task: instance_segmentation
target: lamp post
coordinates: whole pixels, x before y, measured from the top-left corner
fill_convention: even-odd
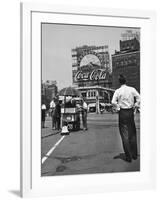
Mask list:
[[[99,114],[100,113],[99,102],[99,91],[97,89],[96,94],[96,113]]]

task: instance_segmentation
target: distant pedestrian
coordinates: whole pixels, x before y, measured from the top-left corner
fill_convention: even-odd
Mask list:
[[[45,124],[46,110],[46,105],[44,104],[42,104],[41,109],[41,116],[42,124],[42,128],[45,128]]]
[[[83,99],[82,110],[82,118],[83,126],[83,130],[87,130],[88,129],[87,126],[87,112],[88,108],[87,104]]]
[[[138,108],[140,103],[140,96],[138,92],[137,92],[135,88],[127,86],[125,77],[122,75],[120,75],[119,78],[119,82],[121,86],[120,88],[116,90],[113,96],[112,101],[113,106],[115,106],[119,114],[119,129],[122,141],[123,147],[125,154],[127,163],[128,162],[132,162],[132,159],[137,159],[137,140],[135,123],[134,118],[134,110]]]
[[[55,128],[56,130],[60,130],[60,126],[61,116],[61,106],[59,101],[56,102],[55,111]]]
[[[52,129],[55,129],[55,102],[54,97],[50,103],[51,116],[52,120]]]

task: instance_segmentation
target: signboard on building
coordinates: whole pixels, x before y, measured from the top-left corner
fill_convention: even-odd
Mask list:
[[[102,84],[103,87],[108,86],[108,80],[110,69],[110,61],[108,47],[107,45],[103,46],[84,46],[73,49],[72,50],[72,69],[73,83],[79,87],[84,86],[98,85]]]
[[[88,71],[78,70],[74,77],[74,82],[83,81],[91,81],[104,80],[106,79],[107,71],[104,69],[93,69],[95,70]]]

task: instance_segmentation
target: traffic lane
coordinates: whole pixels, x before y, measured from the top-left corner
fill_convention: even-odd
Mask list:
[[[47,153],[53,146],[61,137],[60,132],[58,132],[54,130],[52,130],[52,126],[51,117],[47,117],[47,119],[45,125],[46,125],[45,128],[42,129],[41,136],[42,139],[41,144],[41,153],[42,157],[46,155]],[[109,126],[113,126],[113,121],[114,123],[115,119],[106,119],[106,117],[110,118],[109,115],[98,115],[94,113],[88,115],[88,127],[90,127],[90,124],[93,124],[98,126],[99,124],[102,125],[108,123],[110,124],[107,126],[106,124],[106,129]],[[112,115],[112,118],[117,118],[116,115]],[[82,129],[82,125],[81,123],[81,127]]]
[[[81,148],[77,145],[77,141],[74,141],[72,135],[72,141],[68,142],[69,136],[67,136],[63,142],[46,162],[43,166],[42,175],[46,176],[55,175],[76,174],[81,174],[86,173],[84,174],[93,173],[102,173],[113,172],[134,171],[138,171],[139,169],[139,160],[135,161],[131,164],[129,164],[120,159],[114,160],[113,157],[117,155],[121,152],[121,148],[116,150],[116,148],[112,149],[107,144],[106,147],[108,146],[108,151],[105,147],[103,150],[103,146],[102,144],[96,145],[96,150],[98,149],[98,151],[94,151],[92,149],[90,144],[85,145],[85,143],[83,146],[80,140]],[[71,146],[72,144],[72,148],[68,148],[70,143]],[[89,145],[89,149],[86,148],[87,145],[88,145]],[[118,147],[118,144],[114,146]],[[100,150],[99,146],[100,148],[101,146],[101,152]]]
[[[103,126],[96,126],[101,122],[97,120],[93,123],[89,120],[88,122],[89,130],[85,132],[80,131],[76,132],[73,132],[68,136],[65,139],[47,160],[42,167],[42,175],[46,176],[53,175],[69,174],[94,173],[102,172],[131,171],[138,171],[140,166],[139,165],[139,159],[131,164],[129,164],[120,159],[114,160],[113,157],[117,155],[121,152],[123,152],[120,137],[118,132],[118,128],[114,126],[107,127],[106,120],[104,120]]]
[[[88,125],[89,129],[93,127],[89,125],[92,124],[96,130],[98,129],[100,130],[103,126],[103,130],[105,128],[118,127],[118,115],[116,114],[109,114],[111,113],[104,114],[100,114],[98,115],[94,113],[89,113],[88,116]],[[42,156],[46,154],[49,150],[60,138],[61,137],[60,132],[59,132],[52,130],[51,123],[51,117],[48,117],[46,121],[46,128],[44,129],[42,129],[42,137],[41,148]],[[137,119],[137,123],[136,124],[137,128],[139,128],[139,115],[135,118]],[[82,124],[81,125],[82,127]]]
[[[57,135],[53,135],[56,133],[52,130],[51,129],[51,118],[49,118],[46,123],[46,127],[47,127],[46,129],[42,129],[42,156],[46,156],[45,155],[60,138],[61,137],[59,133]],[[94,114],[94,116],[91,114],[88,118],[88,126],[90,130],[90,124],[96,125],[95,126],[92,130],[92,132],[97,131],[97,127],[99,129],[98,125],[102,126],[100,128],[104,127],[101,125],[105,125],[105,128],[109,128],[108,127],[106,124],[106,119],[103,120],[102,117],[105,117],[109,115],[98,115]],[[107,123],[109,123],[109,127],[111,126],[112,128],[113,124],[113,120],[109,122]],[[93,116],[93,118],[91,117]],[[74,133],[75,135],[75,132]]]

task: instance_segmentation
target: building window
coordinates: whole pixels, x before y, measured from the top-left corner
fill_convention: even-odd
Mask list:
[[[88,95],[86,96],[90,97],[90,91],[88,91]]]
[[[87,97],[92,98],[96,96],[96,91],[95,90],[91,90],[87,92]]]
[[[86,97],[86,92],[83,92],[81,93],[82,97]]]

